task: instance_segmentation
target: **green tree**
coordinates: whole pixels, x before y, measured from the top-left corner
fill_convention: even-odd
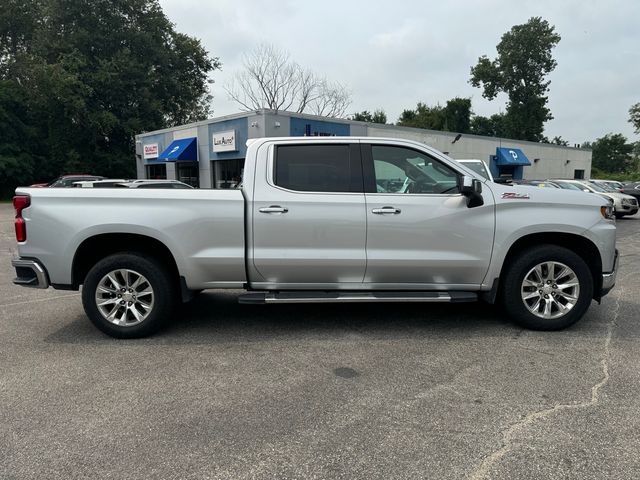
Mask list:
[[[429,106],[421,102],[419,102],[414,110],[404,110],[401,115],[398,121],[398,125],[444,131],[449,131],[463,133],[469,133],[472,113],[471,108],[471,99],[457,97],[447,101],[444,107],[439,105]]]
[[[509,99],[506,110],[506,137],[540,142],[543,135],[544,123],[553,118],[547,106],[550,81],[546,80],[546,76],[555,69],[557,64],[552,55],[552,50],[559,42],[561,38],[547,21],[539,17],[532,17],[526,24],[513,26],[510,31],[504,34],[497,46],[497,57],[491,61],[487,56],[481,56],[475,66],[471,68],[471,77],[470,82],[473,86],[483,88],[483,96],[491,101],[501,92],[507,93]]]
[[[635,164],[633,154],[634,144],[628,142],[626,137],[620,133],[616,134],[610,133],[598,139],[591,143],[586,142],[582,145],[592,149],[592,163],[593,167],[604,172],[611,173],[631,173],[635,168]]]
[[[455,98],[448,100],[444,109],[444,129],[448,131],[463,133],[469,133],[472,113],[471,106],[471,98],[465,98],[455,97]]]
[[[629,110],[629,116],[630,114],[629,122],[632,123],[635,129],[635,133],[640,134],[640,103],[635,103]]]
[[[372,113],[366,110],[359,112],[354,113],[351,118],[352,120],[372,123],[387,124],[387,118],[386,114],[383,109],[377,109]]]
[[[0,116],[0,144],[4,144],[2,157],[5,164],[31,165],[31,173],[20,178],[14,174],[2,176],[0,190],[10,190],[18,184],[52,177],[64,172],[81,171],[112,176],[131,177],[135,172],[133,137],[137,133],[203,119],[210,113],[209,73],[221,66],[218,59],[209,56],[198,40],[176,31],[156,0],[125,0],[117,2],[106,0],[5,0],[0,9],[0,106],[7,113]],[[22,121],[28,134],[9,135],[5,133],[15,117]],[[19,138],[36,138],[35,148]]]
[[[424,103],[419,102],[414,110],[407,109],[402,112],[397,123],[398,125],[403,126],[436,130],[444,130],[444,119],[443,108],[439,105],[431,107]]]
[[[506,119],[504,114],[495,114],[490,117],[478,116],[472,117],[470,124],[470,133],[483,136],[502,137],[507,137],[507,134],[505,125]]]
[[[569,144],[570,143],[566,140],[565,140],[560,136],[555,136],[549,143],[562,146],[568,146]]]

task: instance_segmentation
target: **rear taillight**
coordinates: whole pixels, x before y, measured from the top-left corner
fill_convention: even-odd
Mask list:
[[[26,222],[22,216],[22,210],[30,206],[30,197],[26,195],[17,195],[13,197],[13,205],[16,213],[14,223],[15,227],[16,239],[18,242],[22,242],[26,241],[27,234],[26,233]]]

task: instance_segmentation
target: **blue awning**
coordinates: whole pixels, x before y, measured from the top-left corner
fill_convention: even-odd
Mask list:
[[[532,164],[530,162],[524,153],[520,149],[514,148],[496,148],[496,159],[495,164],[499,166],[528,166]]]
[[[158,160],[173,161],[197,161],[197,138],[190,138],[175,140],[158,156]]]

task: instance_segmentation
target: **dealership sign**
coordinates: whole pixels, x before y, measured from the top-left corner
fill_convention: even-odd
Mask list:
[[[153,144],[147,144],[143,146],[143,159],[157,158],[159,154],[159,147],[157,143]]]
[[[237,151],[236,144],[236,135],[234,129],[229,131],[219,132],[213,133],[212,138],[213,152],[224,152]]]

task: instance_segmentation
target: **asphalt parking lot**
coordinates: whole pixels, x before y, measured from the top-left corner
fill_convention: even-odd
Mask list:
[[[100,333],[85,319],[78,292],[31,290],[12,285],[11,254],[15,247],[11,205],[1,204],[0,215],[0,479],[46,478],[185,479],[313,478],[552,479],[640,478],[640,215],[618,221],[621,265],[617,286],[599,307],[595,302],[585,318],[568,331],[550,333],[525,331],[508,323],[496,308],[480,304],[249,306],[236,304],[234,292],[207,292],[181,310],[170,329],[152,338],[132,341],[114,340]]]

